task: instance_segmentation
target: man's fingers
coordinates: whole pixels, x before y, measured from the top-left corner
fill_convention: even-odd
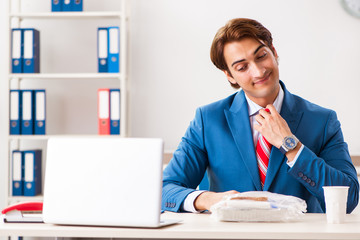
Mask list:
[[[267,105],[265,111],[267,108],[270,112],[270,114],[274,114],[278,112],[277,111],[273,105],[271,104],[269,104]]]
[[[261,126],[265,120],[264,117],[259,114],[255,116],[255,119]]]
[[[255,126],[253,126],[256,131],[260,132],[261,128],[260,125],[256,124],[253,125]]]

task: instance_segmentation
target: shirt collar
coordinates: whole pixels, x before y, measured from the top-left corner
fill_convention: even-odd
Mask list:
[[[248,98],[247,94],[245,93],[246,100],[247,100],[249,116],[252,116],[257,114],[260,109],[262,109],[264,108],[260,106]],[[280,112],[282,105],[284,97],[284,92],[280,84],[280,89],[278,95],[273,103],[274,107],[275,107],[276,111],[280,113]]]

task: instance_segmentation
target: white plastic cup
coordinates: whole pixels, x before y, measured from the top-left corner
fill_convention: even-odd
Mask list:
[[[323,187],[324,191],[326,210],[327,222],[330,223],[336,223],[334,224],[343,223],[345,220],[347,203],[348,191],[349,187],[347,186],[325,186]]]

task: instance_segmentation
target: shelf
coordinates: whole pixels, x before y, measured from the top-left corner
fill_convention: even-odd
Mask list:
[[[120,73],[35,73],[33,74],[9,74],[10,79],[11,78],[30,79],[120,79],[121,75]]]
[[[120,138],[125,136],[121,135],[106,135],[88,134],[80,134],[76,135],[72,134],[55,134],[53,135],[9,135],[9,140],[47,140],[52,137],[62,137],[73,138],[77,137],[96,138]]]
[[[14,203],[18,202],[22,202],[37,201],[43,201],[43,196],[41,195],[37,195],[39,196],[32,196],[34,197],[28,196],[30,197],[24,196],[9,196],[8,198],[8,202]]]
[[[119,64],[121,71],[120,73],[98,73],[97,68],[89,69],[92,71],[76,73],[63,72],[27,73],[11,73],[11,70],[2,73],[3,86],[0,90],[0,94],[5,96],[5,101],[1,101],[0,106],[4,111],[0,118],[3,122],[9,124],[10,114],[9,108],[10,104],[9,90],[13,88],[20,89],[23,85],[30,89],[34,85],[40,89],[43,84],[46,86],[54,81],[62,86],[71,88],[74,83],[77,86],[80,83],[87,85],[98,86],[98,81],[107,83],[111,82],[114,88],[121,88],[120,103],[120,116],[121,122],[120,129],[121,135],[97,135],[97,128],[89,127],[89,131],[83,131],[85,134],[75,134],[72,132],[62,132],[60,126],[53,129],[49,134],[43,135],[10,135],[8,130],[1,132],[0,136],[4,140],[3,145],[0,149],[0,161],[7,173],[2,175],[0,181],[0,194],[4,196],[6,205],[13,203],[31,201],[43,201],[43,196],[39,195],[34,197],[20,196],[11,196],[12,190],[12,160],[11,151],[17,149],[25,149],[32,148],[39,145],[43,148],[45,156],[47,141],[52,138],[77,138],[112,139],[128,137],[127,130],[127,75],[127,53],[128,49],[127,45],[128,25],[128,13],[127,0],[121,0],[119,4],[115,4],[107,11],[100,11],[94,8],[93,11],[67,12],[50,12],[50,8],[46,11],[35,10],[33,13],[21,0],[5,0],[8,6],[4,20],[4,24],[8,25],[8,31],[4,32],[4,44],[7,46],[6,51],[2,56],[6,61],[5,69],[11,69],[11,33],[11,28],[20,28],[25,27],[29,24],[34,25],[45,23],[49,26],[49,20],[53,23],[58,21],[69,20],[68,27],[78,31],[78,26],[72,27],[72,22],[78,24],[82,25],[92,21],[98,22],[103,20],[112,22],[111,25],[118,25],[120,29]],[[63,97],[70,97],[73,92],[67,94],[65,91]],[[46,163],[46,157],[43,155],[42,163]],[[92,94],[91,98],[95,100],[96,96]],[[93,33],[89,37],[96,38]],[[42,171],[42,177],[45,169],[43,166]],[[101,5],[101,1],[99,1],[98,5]],[[29,19],[32,23],[28,23]],[[44,186],[44,178],[42,184]]]
[[[67,19],[71,18],[74,19],[95,18],[120,18],[123,14],[122,12],[118,11],[99,12],[93,11],[95,12],[89,12],[83,11],[81,12],[43,12],[21,13],[11,13],[9,14],[10,18],[16,17],[19,18],[23,19],[27,18],[40,19],[62,19],[66,18]]]

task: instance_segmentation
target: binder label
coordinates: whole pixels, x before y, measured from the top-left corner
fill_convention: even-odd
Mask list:
[[[23,92],[23,102],[22,100],[23,108],[23,120],[28,121],[30,121],[32,118],[32,105],[31,107],[32,101],[32,93],[30,92]]]
[[[32,153],[26,153],[25,156],[25,182],[33,182],[34,180],[34,154]]]
[[[110,28],[109,30],[110,46],[109,51],[111,54],[115,54],[119,53],[119,36],[118,29],[116,28]],[[113,58],[112,61],[114,61]],[[116,62],[116,59],[115,60]]]
[[[27,59],[32,59],[33,57],[33,31],[31,30],[25,30],[24,33],[24,58]],[[28,60],[24,63],[27,65],[30,65],[32,61]]]
[[[13,181],[21,181],[22,176],[21,175],[22,165],[21,152],[14,152],[13,155]]]
[[[10,101],[10,120],[19,120],[19,92],[11,92]]]
[[[44,121],[45,119],[45,92],[37,92],[36,95],[36,120],[39,120]]]
[[[12,43],[13,43],[12,50],[12,58],[15,58],[20,59],[21,57],[21,30],[14,30],[12,34],[13,34],[12,38],[13,36]],[[16,64],[14,60],[14,64],[16,65],[20,64],[19,63],[18,59]]]
[[[107,58],[107,50],[108,46],[107,39],[107,30],[99,30],[99,47],[98,45],[99,53],[99,58]],[[101,62],[102,65],[106,64],[106,60],[102,60],[105,61],[105,62]]]
[[[109,118],[109,92],[107,91],[100,91],[99,94],[99,118],[102,119]]]
[[[119,120],[120,118],[120,107],[119,109],[120,101],[120,92],[118,91],[112,91],[110,97],[110,109],[111,107],[110,114],[111,115],[110,118],[112,120]]]

